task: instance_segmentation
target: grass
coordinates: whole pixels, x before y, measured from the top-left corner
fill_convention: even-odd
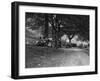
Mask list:
[[[52,67],[65,66],[80,65],[84,65],[88,63],[87,61],[89,60],[88,52],[84,50],[76,51],[71,49],[71,50],[65,48],[65,50],[61,48],[61,49],[52,48],[44,47],[40,47],[28,45],[26,45],[26,49],[25,62],[25,67],[28,68],[47,67]],[[83,63],[80,62],[82,61]]]

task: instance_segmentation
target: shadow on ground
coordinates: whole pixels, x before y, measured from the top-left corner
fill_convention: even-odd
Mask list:
[[[28,68],[47,67],[54,67],[69,66],[78,66],[89,65],[89,51],[85,49],[73,48],[59,48],[59,49],[44,47],[40,47],[27,45],[26,47],[25,62],[25,67]]]

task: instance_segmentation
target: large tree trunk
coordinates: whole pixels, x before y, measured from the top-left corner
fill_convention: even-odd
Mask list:
[[[49,28],[48,23],[48,14],[45,14],[45,21],[44,34],[44,38],[48,38],[48,33],[49,29],[48,26]]]
[[[56,24],[54,15],[52,15],[51,20],[52,18],[51,23],[52,21],[52,39],[53,39],[52,43],[52,47],[56,48],[57,47],[57,43],[56,30]]]
[[[52,18],[52,32],[53,44],[54,49],[55,48],[59,48],[60,44],[60,36],[59,31],[60,33],[59,21],[58,23],[57,15],[53,15]]]
[[[74,35],[75,34],[69,34],[67,35],[69,39],[69,44],[71,44],[71,40],[73,39]]]
[[[71,42],[72,38],[69,38],[69,44],[71,44]]]

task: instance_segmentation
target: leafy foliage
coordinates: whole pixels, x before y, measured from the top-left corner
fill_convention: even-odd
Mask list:
[[[61,35],[62,37],[65,33],[66,34],[70,41],[71,44],[71,38],[72,40],[74,36],[77,35],[78,35],[80,39],[85,40],[89,40],[89,16],[87,15],[77,15],[61,14],[54,14],[38,13],[26,13],[26,27],[28,27],[33,30],[41,30],[41,34],[46,38],[51,37],[53,40],[56,48],[61,38]]]

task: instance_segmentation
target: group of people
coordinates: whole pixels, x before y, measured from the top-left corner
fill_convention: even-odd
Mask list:
[[[39,37],[41,38],[37,41],[36,46],[49,46],[50,47],[52,42],[53,41],[47,38],[43,38]]]
[[[58,47],[56,48],[62,47],[69,48],[74,47],[85,48],[89,47],[89,42],[83,41],[79,41],[76,43],[71,43],[71,44],[67,42],[68,43],[61,41],[60,40],[59,45],[57,41],[57,46],[55,46],[55,44],[53,40],[51,39],[53,38],[44,38],[40,37],[39,40],[34,41],[34,45],[44,47]]]

